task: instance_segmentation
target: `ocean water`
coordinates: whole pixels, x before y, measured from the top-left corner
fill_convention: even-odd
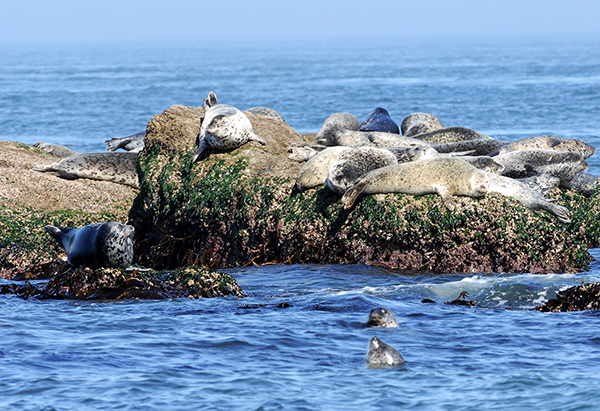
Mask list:
[[[443,275],[425,272],[394,272],[364,265],[290,265],[227,269],[243,287],[247,297],[192,300],[106,302],[38,301],[0,295],[0,410],[188,409],[293,410],[343,409],[480,410],[597,410],[600,406],[600,383],[596,377],[600,362],[600,316],[595,312],[545,314],[530,310],[568,286],[600,281],[600,263],[593,261],[589,272],[577,274],[469,274]],[[503,140],[548,134],[581,139],[600,147],[600,42],[583,39],[554,40],[500,41],[375,42],[370,44],[184,45],[174,47],[106,46],[2,48],[0,57],[0,140],[60,143],[82,152],[105,150],[104,139],[141,132],[149,120],[173,104],[200,106],[208,91],[216,91],[220,101],[244,109],[263,105],[277,109],[298,132],[316,132],[328,115],[345,110],[362,119],[376,107],[385,107],[399,124],[409,113],[423,111],[437,115],[445,126],[464,126]],[[407,361],[401,368],[371,370],[364,363],[368,342],[373,335],[398,349]],[[369,310],[380,305],[393,310],[400,325],[395,329],[364,328]],[[476,309],[443,304],[464,291],[480,304]],[[588,159],[591,174],[600,174],[600,163],[595,155]],[[421,303],[427,297],[438,304]],[[600,250],[590,252],[600,260]]]

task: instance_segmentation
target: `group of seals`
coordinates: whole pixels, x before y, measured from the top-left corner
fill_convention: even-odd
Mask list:
[[[365,360],[370,368],[389,368],[402,366],[405,361],[401,354],[393,347],[381,341],[378,337],[374,336],[369,343]],[[378,307],[371,310],[366,325],[368,327],[372,327],[391,328],[398,327],[398,324],[393,313],[388,309],[382,307]]]
[[[65,250],[70,264],[77,267],[86,266],[93,268],[102,267],[127,268],[132,262],[134,253],[132,239],[135,230],[133,226],[123,224],[116,222],[93,223],[79,228],[56,227],[49,225],[44,228]]]

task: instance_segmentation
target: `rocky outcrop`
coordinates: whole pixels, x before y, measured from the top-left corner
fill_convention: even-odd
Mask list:
[[[147,128],[145,146],[139,157],[140,191],[130,211],[130,223],[136,227],[136,257],[141,264],[158,269],[198,265],[212,268],[277,263],[365,263],[395,269],[430,270],[444,272],[531,272],[535,273],[575,271],[587,268],[590,258],[587,249],[598,246],[600,226],[595,217],[600,209],[597,193],[588,200],[572,191],[554,190],[552,197],[572,210],[571,223],[565,226],[545,212],[531,211],[515,201],[497,194],[487,195],[480,199],[461,197],[454,211],[448,210],[436,195],[418,197],[398,194],[366,196],[351,210],[344,210],[337,195],[324,188],[297,193],[292,188],[301,165],[288,159],[287,148],[293,143],[308,140],[284,123],[248,113],[255,132],[267,142],[265,146],[252,142],[230,153],[214,153],[204,160],[192,165],[191,160],[197,144],[196,139],[204,113],[202,109],[174,106],[150,121]]]

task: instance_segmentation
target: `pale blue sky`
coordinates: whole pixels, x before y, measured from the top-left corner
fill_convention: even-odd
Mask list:
[[[329,40],[351,38],[406,38],[459,36],[463,37],[564,35],[595,38],[600,37],[600,1],[596,0],[371,0],[254,0],[250,1],[224,0],[203,1],[197,0],[0,0],[0,44],[44,43],[141,42],[169,41],[196,42],[213,39],[258,41],[268,39],[282,39]]]

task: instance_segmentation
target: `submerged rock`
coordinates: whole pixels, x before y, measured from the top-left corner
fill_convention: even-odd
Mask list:
[[[211,154],[206,160],[191,164],[204,111],[200,108],[174,106],[149,121],[144,150],[139,154],[140,191],[130,212],[130,221],[137,233],[135,256],[142,265],[159,269],[196,265],[213,268],[276,263],[364,263],[396,269],[421,269],[444,272],[531,272],[535,273],[575,271],[587,268],[590,258],[587,248],[599,246],[600,224],[595,217],[600,209],[597,193],[587,200],[577,193],[555,189],[550,196],[573,211],[570,224],[562,225],[546,212],[529,210],[514,200],[497,194],[491,194],[479,199],[459,197],[454,211],[449,211],[435,194],[418,197],[400,194],[373,195],[362,198],[353,210],[344,210],[339,196],[324,188],[297,193],[293,189],[301,164],[287,158],[287,147],[307,140],[286,124],[263,117],[247,114],[257,134],[264,138],[266,145],[247,144],[229,153]]]

